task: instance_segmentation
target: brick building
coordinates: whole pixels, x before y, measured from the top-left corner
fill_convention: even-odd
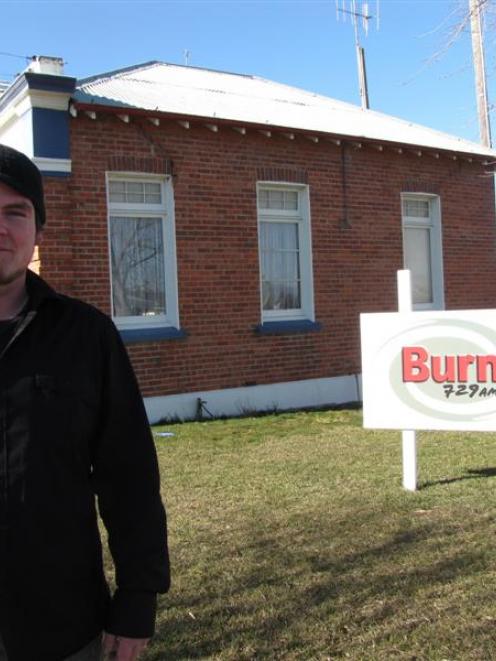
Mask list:
[[[494,152],[479,145],[371,111],[258,78],[152,62],[79,81],[63,75],[61,62],[53,58],[38,58],[0,95],[0,141],[22,150],[35,160],[45,175],[48,224],[33,267],[57,288],[96,305],[115,319],[136,369],[151,421],[169,417],[193,418],[201,401],[214,414],[341,403],[360,399],[359,313],[396,309],[396,270],[405,266],[412,270],[414,299],[417,309],[496,307],[496,263],[493,174]]]

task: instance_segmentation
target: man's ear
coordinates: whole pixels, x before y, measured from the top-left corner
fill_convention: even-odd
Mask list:
[[[35,241],[35,245],[37,245],[37,246],[41,244],[43,239],[43,229],[41,228],[37,230],[36,229]]]

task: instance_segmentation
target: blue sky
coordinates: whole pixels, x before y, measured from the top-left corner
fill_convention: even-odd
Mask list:
[[[189,65],[257,75],[358,104],[359,99],[353,29],[350,21],[337,20],[335,0],[282,0],[222,1],[112,0],[0,1],[2,28],[0,52],[21,56],[39,54],[61,56],[66,62],[66,73],[78,78],[155,59],[183,65],[185,49],[190,51]],[[371,108],[473,140],[479,141],[470,38],[466,32],[440,57],[452,31],[468,4],[468,0],[379,0],[379,26],[371,19],[367,38],[362,32],[362,44],[365,48]],[[9,80],[26,65],[23,59],[0,54],[0,79]],[[486,42],[490,101],[494,87],[494,55],[489,34]],[[377,0],[369,0],[369,13],[377,15]],[[349,7],[349,0],[339,0],[339,5]]]

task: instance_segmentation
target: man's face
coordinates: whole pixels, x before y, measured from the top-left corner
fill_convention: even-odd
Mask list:
[[[35,211],[31,201],[4,183],[0,182],[0,286],[9,284],[18,279],[24,278],[26,270],[31,260],[35,246],[39,241],[41,233],[36,230]]]

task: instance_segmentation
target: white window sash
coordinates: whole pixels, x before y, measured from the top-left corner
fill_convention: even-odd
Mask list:
[[[171,327],[179,328],[178,302],[177,295],[177,276],[173,195],[172,184],[169,177],[157,175],[143,175],[108,172],[107,178],[108,237],[110,288],[110,301],[113,319],[119,329],[129,329]],[[152,218],[161,220],[162,245],[164,263],[163,267],[165,299],[165,314],[118,316],[114,315],[114,289],[112,265],[111,227],[112,217],[123,218]],[[124,181],[130,182],[151,183],[160,183],[162,204],[110,202],[109,197],[110,181]]]
[[[413,303],[414,310],[444,309],[444,292],[442,246],[440,204],[440,199],[437,195],[418,193],[402,193],[401,200],[403,239],[403,251],[404,267],[408,268],[406,261],[406,253],[407,229],[423,229],[428,231],[429,253],[430,262],[428,266],[432,299],[429,303]],[[404,215],[404,200],[420,200],[429,202],[429,217],[410,216]]]
[[[262,321],[284,321],[308,319],[314,321],[312,256],[311,251],[311,231],[308,192],[308,186],[299,184],[274,184],[259,182],[257,186],[257,200],[261,189],[298,191],[298,209],[271,209],[261,208],[257,201],[259,235],[260,308]],[[261,226],[263,222],[274,223],[289,223],[297,225],[298,238],[299,278],[300,307],[274,310],[264,309],[263,294],[262,238],[261,233]]]

